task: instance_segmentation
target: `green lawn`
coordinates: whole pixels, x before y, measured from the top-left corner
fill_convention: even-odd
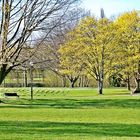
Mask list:
[[[109,88],[104,90],[104,95],[98,95],[96,89],[89,88],[87,89],[82,88],[78,89],[58,88],[34,88],[34,99],[32,102],[30,99],[30,88],[0,88],[1,101],[0,110],[1,114],[0,117],[0,139],[3,140],[61,140],[132,140],[140,140],[140,96],[131,96],[129,91],[125,89],[121,88]],[[20,95],[20,99],[8,98],[7,99],[3,98],[3,92],[16,92]]]

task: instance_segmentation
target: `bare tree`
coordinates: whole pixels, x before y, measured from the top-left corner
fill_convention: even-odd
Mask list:
[[[0,33],[1,37],[0,58],[0,85],[6,76],[14,67],[23,63],[29,59],[29,58],[24,59],[19,59],[20,54],[23,50],[23,48],[27,48],[31,42],[31,41],[35,40],[41,36],[42,30],[46,31],[45,35],[43,32],[44,37],[48,36],[48,35],[54,28],[58,26],[59,22],[64,15],[65,13],[77,0],[1,0],[0,3],[1,12],[0,15]]]
[[[60,60],[58,50],[61,44],[63,44],[66,40],[66,34],[70,31],[74,29],[75,27],[79,22],[82,19],[91,14],[90,13],[90,12],[83,9],[79,7],[79,8],[76,7],[66,13],[61,20],[61,24],[54,29],[48,37],[44,41],[41,45],[46,47],[46,52],[45,49],[42,53],[42,54],[44,53],[48,55],[46,55],[46,59],[48,59],[53,60],[47,64],[45,62],[44,64],[46,68],[47,66],[47,69],[52,71],[57,74],[60,78],[62,78],[63,83],[62,81],[64,87],[66,86],[66,82],[68,78],[65,74],[60,73],[60,64],[59,66]],[[73,80],[76,81],[78,80]]]

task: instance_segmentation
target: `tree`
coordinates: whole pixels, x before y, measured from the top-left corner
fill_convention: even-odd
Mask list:
[[[25,59],[24,60],[19,57],[22,51],[29,47],[29,45],[33,45],[35,43],[34,40],[39,39],[41,35],[41,31],[45,29],[45,33],[43,33],[44,37],[43,38],[47,37],[50,32],[56,27],[59,25],[61,19],[66,12],[77,0],[48,0],[50,1],[44,0],[20,0],[16,1],[12,0],[1,0],[0,3],[1,7],[1,11],[0,15],[1,19],[0,24],[1,46],[0,55],[0,84],[2,83],[6,76],[14,67],[19,65],[30,59],[28,58],[34,54],[32,52],[29,57]]]
[[[72,87],[73,88],[75,84],[82,72],[84,68],[84,64],[78,63],[79,59],[77,55],[76,54],[78,51],[76,46],[74,45],[72,40],[74,39],[72,38],[66,43],[64,44],[66,45],[61,46],[58,52],[60,53],[60,72],[66,76],[70,82],[70,87]]]
[[[90,14],[90,13],[86,11],[83,9],[76,7],[76,8],[71,10],[65,14],[65,16],[61,20],[62,24],[61,24],[54,29],[52,33],[48,36],[48,38],[44,40],[44,42],[40,45],[42,45],[46,47],[46,51],[43,50],[41,53],[44,54],[45,52],[45,55],[53,60],[54,61],[50,61],[48,65],[47,63],[47,68],[55,73],[61,78],[63,82],[62,82],[64,87],[66,86],[66,82],[68,78],[67,77],[64,72],[63,74],[61,70],[59,63],[60,65],[60,59],[58,51],[61,45],[63,45],[67,39],[67,33],[74,29],[75,27],[81,19]],[[73,81],[72,79],[71,81]],[[74,86],[73,84],[72,86]]]
[[[140,20],[139,13],[135,11],[133,11],[131,12],[125,13],[118,18],[114,23],[116,29],[115,38],[113,45],[117,47],[115,47],[116,51],[116,60],[114,64],[114,68],[118,68],[117,69],[121,74],[123,78],[127,83],[128,87],[129,90],[130,88],[130,77],[134,76],[135,77],[136,87],[135,92],[139,92],[140,90],[140,61],[139,63],[140,57],[140,45],[139,47],[140,39],[140,25],[139,27]]]
[[[98,82],[99,93],[102,94],[104,78],[108,70],[108,66],[111,62],[113,57],[113,51],[114,53],[111,43],[111,41],[113,37],[113,29],[112,24],[109,20],[105,18],[101,19],[98,20],[92,17],[88,17],[83,20],[80,23],[70,34],[72,36],[71,43],[66,45],[69,46],[69,55],[72,54],[76,55],[75,56],[71,61],[72,61],[79,65],[83,66],[84,65],[86,69],[91,76],[95,78]],[[67,59],[68,58],[64,59],[66,61]],[[76,61],[78,62],[76,63],[75,61]]]

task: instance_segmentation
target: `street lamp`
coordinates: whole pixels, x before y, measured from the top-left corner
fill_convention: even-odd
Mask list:
[[[31,89],[31,100],[33,100],[33,62],[32,61],[28,64],[30,64],[30,81],[31,87],[30,85]]]

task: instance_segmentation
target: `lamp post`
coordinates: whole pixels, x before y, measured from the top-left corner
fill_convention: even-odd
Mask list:
[[[30,64],[30,81],[31,93],[31,100],[33,100],[33,62],[28,63]]]
[[[27,71],[26,67],[23,67],[23,86],[26,87],[27,87]]]

